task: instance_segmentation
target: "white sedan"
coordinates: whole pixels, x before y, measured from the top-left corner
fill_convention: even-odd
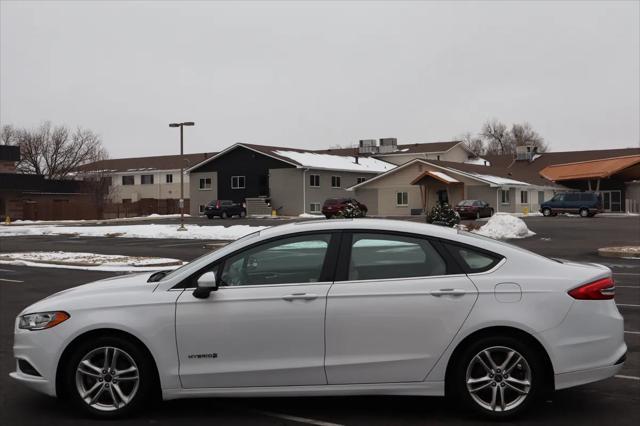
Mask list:
[[[352,395],[449,395],[470,409],[495,418],[518,415],[546,392],[610,378],[622,367],[627,349],[623,337],[623,321],[613,299],[615,289],[610,269],[600,265],[575,263],[546,258],[504,243],[447,228],[399,221],[361,219],[306,222],[273,227],[246,236],[169,273],[146,273],[116,277],[62,291],[28,307],[16,318],[14,353],[17,366],[12,378],[49,395],[64,397],[95,416],[110,417],[128,414],[154,395],[161,394],[163,398]]]

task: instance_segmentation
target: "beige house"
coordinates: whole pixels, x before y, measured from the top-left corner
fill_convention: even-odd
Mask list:
[[[489,203],[496,212],[507,212],[536,211],[543,200],[551,197],[555,188],[553,184],[545,185],[537,185],[507,177],[494,167],[490,167],[470,164],[429,160],[414,159],[392,170],[349,188],[357,199],[368,206],[370,215],[387,216],[403,216],[422,213],[429,210],[439,202],[446,202],[453,206],[463,199],[478,199]]]

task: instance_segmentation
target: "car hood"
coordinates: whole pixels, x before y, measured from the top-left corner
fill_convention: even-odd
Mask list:
[[[116,276],[70,288],[53,294],[29,306],[22,311],[20,315],[28,313],[61,310],[71,310],[77,307],[88,308],[93,306],[96,307],[113,304],[115,300],[130,300],[136,297],[141,293],[152,293],[158,284],[146,282],[153,272],[146,272],[144,273],[137,273],[121,276]]]

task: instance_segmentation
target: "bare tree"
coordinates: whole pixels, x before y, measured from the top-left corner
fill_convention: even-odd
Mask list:
[[[4,125],[0,131],[0,145],[15,145],[17,140],[17,130],[11,125]]]
[[[512,141],[511,135],[506,125],[493,118],[492,120],[486,121],[482,128],[480,134],[486,140],[486,152],[489,154],[512,154],[516,151]]]
[[[524,145],[534,146],[537,150],[537,152],[545,152],[547,149],[547,145],[544,140],[531,126],[528,122],[521,124],[513,124],[511,130],[511,138],[515,146],[526,146]]]
[[[467,149],[477,157],[479,157],[485,154],[485,149],[483,140],[480,138],[471,134],[472,133],[468,132],[457,138],[462,141],[466,149]]]
[[[45,122],[39,128],[32,130],[22,129],[17,131],[16,144],[20,146],[21,154],[21,161],[18,165],[18,169],[24,173],[42,174],[51,179],[60,179],[67,178],[73,175],[79,166],[106,158],[106,153],[99,136],[90,130],[79,127],[73,132],[65,126],[59,126],[53,127],[50,122]]]

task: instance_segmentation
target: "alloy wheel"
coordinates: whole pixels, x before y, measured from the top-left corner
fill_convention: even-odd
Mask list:
[[[121,409],[130,403],[137,393],[140,383],[138,366],[130,355],[121,349],[114,347],[100,347],[91,351],[83,357],[76,368],[75,381],[77,391],[81,399],[88,405],[99,411],[113,411]]]
[[[492,412],[505,412],[515,409],[525,401],[531,391],[531,369],[526,359],[518,352],[510,348],[502,346],[493,346],[479,352],[471,359],[466,372],[466,382],[467,390],[473,401],[481,407]]]

